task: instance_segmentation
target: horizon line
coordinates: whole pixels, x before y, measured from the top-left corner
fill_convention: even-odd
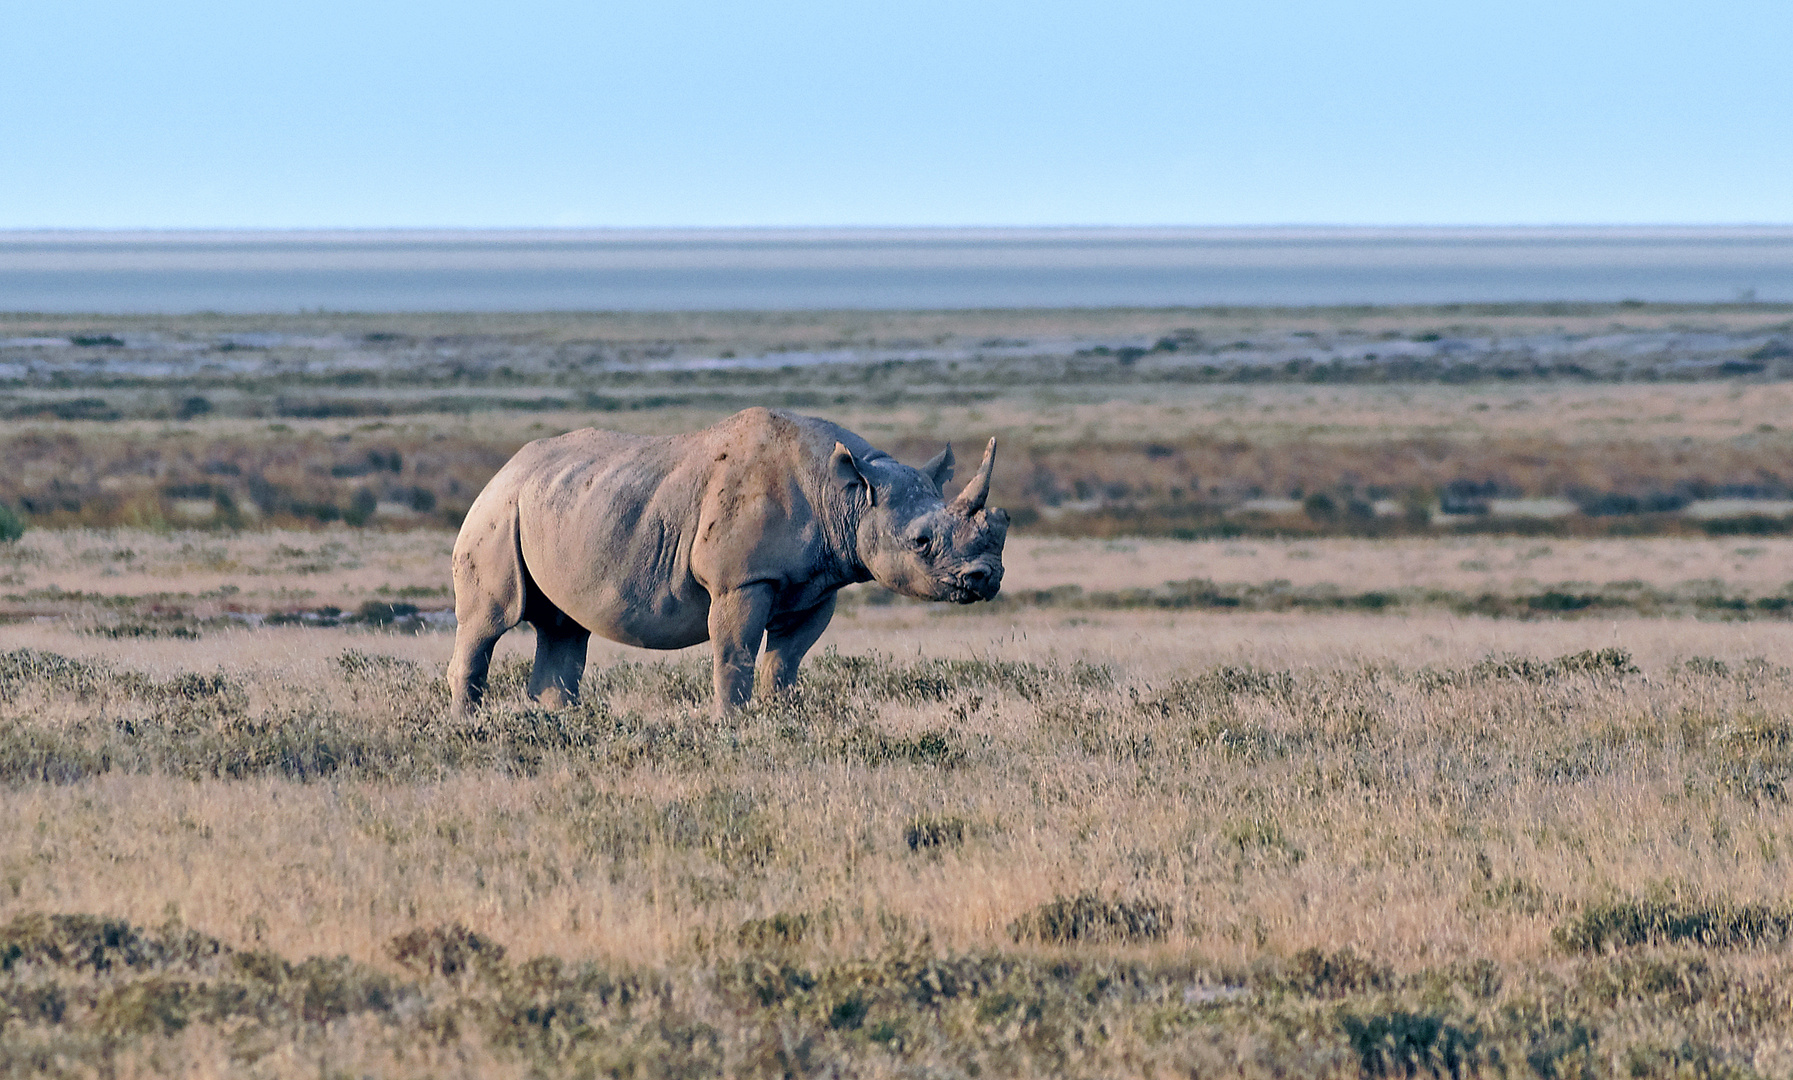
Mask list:
[[[614,236],[721,234],[774,236],[778,235],[981,234],[991,235],[1131,233],[1160,235],[1298,233],[1328,234],[1601,233],[1776,232],[1793,230],[1793,221],[1708,223],[1694,222],[1652,223],[1630,222],[1497,224],[1475,223],[1336,224],[1330,223],[1218,224],[870,225],[493,225],[269,226],[0,226],[0,237],[57,236],[107,237],[246,236],[453,236],[457,235]]]

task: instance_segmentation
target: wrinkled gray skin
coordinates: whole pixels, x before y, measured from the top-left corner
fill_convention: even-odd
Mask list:
[[[794,684],[800,660],[828,625],[840,587],[872,579],[908,596],[966,604],[998,593],[1008,515],[985,506],[996,441],[991,439],[978,473],[951,504],[942,496],[955,464],[950,446],[919,470],[899,463],[847,430],[819,419],[755,407],[695,433],[661,438],[587,429],[530,443],[497,473],[468,511],[452,555],[458,626],[450,674],[454,711],[464,715],[482,700],[494,644],[503,633],[526,620],[538,631],[529,696],[552,708],[576,703],[590,634],[650,649],[679,649],[710,640],[714,656],[715,712],[718,717],[749,700],[762,637],[774,692]]]

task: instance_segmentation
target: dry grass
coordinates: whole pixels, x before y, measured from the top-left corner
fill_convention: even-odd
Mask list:
[[[8,1070],[79,1073],[110,1060],[144,1072],[369,1073],[893,1074],[977,1067],[994,1075],[1453,1071],[1668,1075],[1690,1067],[1779,1074],[1793,1023],[1782,953],[1793,839],[1793,675],[1770,659],[1793,652],[1793,627],[1646,620],[1521,623],[1470,619],[1106,613],[1072,625],[1045,612],[982,616],[864,607],[830,634],[840,653],[811,662],[801,696],[715,727],[705,717],[700,656],[641,666],[620,646],[598,650],[581,710],[543,715],[506,698],[468,724],[441,716],[444,638],[276,629],[118,645],[50,627],[0,630],[0,912]],[[511,641],[499,683],[517,693],[525,641]],[[120,927],[33,920],[33,912],[115,916]]]

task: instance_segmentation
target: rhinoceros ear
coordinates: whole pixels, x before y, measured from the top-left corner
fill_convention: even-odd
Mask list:
[[[831,456],[830,462],[832,474],[843,490],[852,495],[862,493],[868,504],[873,503],[872,486],[864,475],[852,453],[844,444],[837,441]]]
[[[918,470],[931,481],[938,491],[943,491],[944,485],[952,479],[954,474],[955,458],[950,443],[942,451]]]

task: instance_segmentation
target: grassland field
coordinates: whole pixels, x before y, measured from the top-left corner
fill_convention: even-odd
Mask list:
[[[1383,536],[1316,513],[1203,539],[1113,534],[1142,496],[1050,497],[1026,477],[1189,465],[1201,447],[1247,443],[1234,458],[1303,484],[1346,451],[1403,462],[1428,445],[1439,476],[1543,496],[1526,476],[1598,476],[1606,494],[1695,483],[1780,484],[1788,385],[1761,371],[1677,382],[1549,377],[1344,385],[1021,381],[974,401],[849,398],[817,410],[907,453],[996,432],[1006,440],[997,490],[1040,512],[1011,535],[1003,599],[966,609],[895,601],[874,587],[852,590],[792,695],[713,722],[704,649],[660,655],[594,641],[580,707],[548,713],[522,700],[530,633],[502,641],[491,704],[472,719],[446,715],[451,476],[467,496],[520,440],[594,420],[643,431],[695,426],[746,398],[599,411],[496,407],[380,416],[256,417],[237,407],[278,379],[190,416],[6,420],[0,442],[41,449],[4,472],[14,504],[60,492],[0,554],[0,1076],[1332,1076],[1747,1077],[1793,1075],[1793,541],[1768,528],[1732,535],[1646,513],[1589,515],[1545,531],[1412,522]],[[1151,314],[893,316],[874,328],[887,338],[1059,336],[1090,350],[1200,322],[1204,334],[1437,333],[1471,316],[1435,312]],[[1773,336],[1785,312],[1624,310],[1474,314],[1566,334],[1671,328]],[[335,321],[12,322],[13,335],[329,333],[447,335],[440,324]],[[704,352],[838,341],[839,325],[702,319]],[[522,319],[480,330],[493,341],[591,344],[590,325]],[[1534,472],[1477,473],[1475,462],[1535,460]],[[1203,488],[1272,490],[1223,472]],[[616,316],[640,342],[678,336]],[[1199,521],[1241,522],[1218,495]],[[361,489],[385,509],[344,521]],[[138,385],[177,402],[199,384]],[[260,509],[250,476],[285,491]]]

